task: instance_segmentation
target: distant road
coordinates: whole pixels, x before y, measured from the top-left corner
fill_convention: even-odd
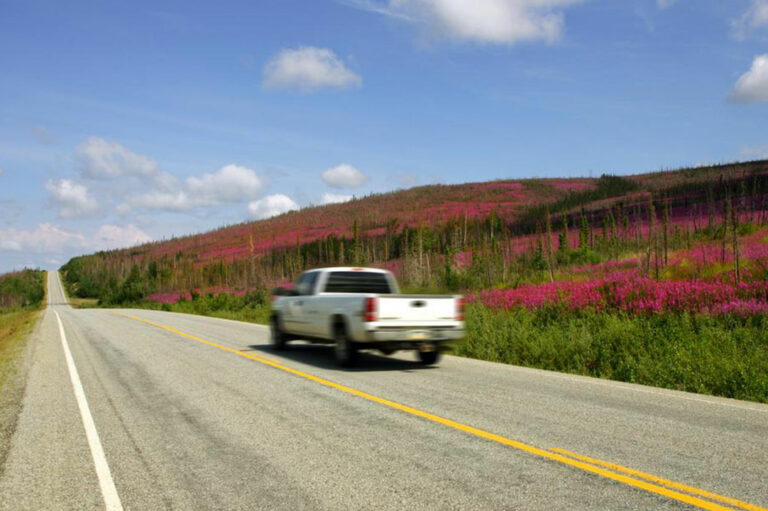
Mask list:
[[[49,306],[32,340],[32,355],[24,406],[6,464],[0,473],[0,509],[472,509],[757,509],[768,506],[768,406],[446,356],[438,368],[422,368],[406,354],[399,358],[364,354],[359,367],[348,371],[335,367],[331,348],[302,345],[278,354],[269,348],[267,327],[182,314],[135,310],[72,310],[66,303],[57,273],[48,273]]]

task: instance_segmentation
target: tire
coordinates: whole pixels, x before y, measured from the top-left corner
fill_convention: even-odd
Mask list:
[[[336,327],[335,336],[335,340],[334,353],[336,361],[341,367],[351,367],[355,365],[357,358],[357,348],[354,343],[350,340],[345,327],[341,325]]]
[[[436,348],[432,351],[418,351],[419,362],[424,365],[431,365],[435,364],[439,361],[441,354]]]
[[[287,348],[287,337],[280,327],[279,322],[279,318],[276,316],[272,316],[270,323],[271,337],[271,341],[272,345],[275,350],[282,351]]]

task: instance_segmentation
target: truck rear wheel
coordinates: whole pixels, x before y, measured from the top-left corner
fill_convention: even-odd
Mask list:
[[[344,326],[337,326],[335,333],[335,343],[334,352],[337,363],[343,367],[353,367],[357,358],[357,348],[354,343],[350,340],[348,335]]]
[[[287,346],[287,336],[282,330],[280,326],[279,319],[277,316],[273,316],[270,322],[271,338],[271,342],[274,348],[279,351],[285,350]]]
[[[440,352],[436,349],[430,351],[418,351],[419,362],[424,365],[432,365],[438,362],[440,358]]]

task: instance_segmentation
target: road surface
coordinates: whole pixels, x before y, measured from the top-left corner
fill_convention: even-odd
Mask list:
[[[24,405],[5,466],[0,473],[0,509],[611,509],[757,509],[768,506],[768,406],[451,357],[435,368],[420,367],[408,352],[401,357],[363,356],[359,367],[348,371],[336,367],[329,347],[298,346],[284,353],[272,352],[263,326],[196,316],[141,310],[74,310],[67,305],[56,272],[48,276],[49,306],[31,340],[31,363]]]

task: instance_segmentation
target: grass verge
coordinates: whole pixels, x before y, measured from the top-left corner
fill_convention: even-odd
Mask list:
[[[66,296],[70,305],[74,308],[92,308],[98,306],[98,299],[94,298],[82,298]]]
[[[113,308],[134,308],[193,314],[263,324],[268,324],[271,307],[265,296],[257,294],[248,294],[241,296],[226,294],[215,295],[194,295],[192,300],[182,300],[175,303],[162,303],[146,300],[116,304],[99,304],[98,299],[87,299],[69,298],[70,304],[78,308],[90,308],[94,307]]]
[[[573,312],[554,309],[527,310],[522,308],[497,312],[479,304],[467,308],[467,339],[456,345],[455,353],[473,358],[712,395],[768,403],[768,317],[756,316],[746,318],[664,313],[644,316],[610,312],[581,311]]]
[[[7,312],[0,311],[0,470],[4,464],[21,407],[26,380],[26,369],[24,363],[25,349],[32,330],[42,312],[38,310],[21,309]]]

